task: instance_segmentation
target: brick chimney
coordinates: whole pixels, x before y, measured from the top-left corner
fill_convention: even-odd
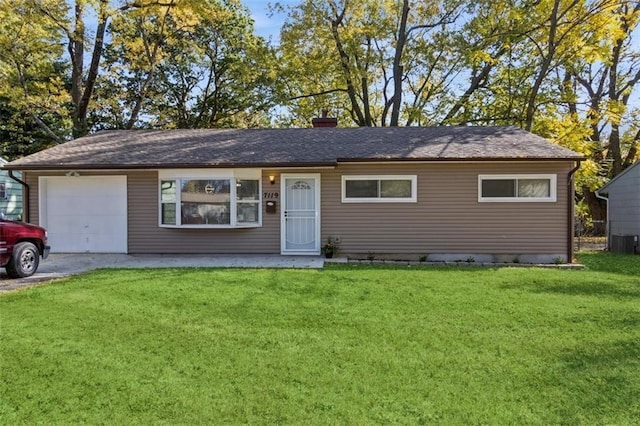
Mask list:
[[[312,124],[314,128],[321,127],[337,127],[337,118],[331,118],[327,117],[328,113],[328,110],[324,109],[323,111],[322,109],[322,117],[316,117],[312,119]]]

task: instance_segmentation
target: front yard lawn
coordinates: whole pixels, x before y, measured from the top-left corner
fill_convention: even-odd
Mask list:
[[[324,270],[212,269],[106,270],[0,295],[0,424],[196,424],[264,423],[301,424],[441,423],[455,424],[637,424],[640,412],[640,257],[590,254],[580,258],[591,267],[587,270],[379,267],[333,265]]]

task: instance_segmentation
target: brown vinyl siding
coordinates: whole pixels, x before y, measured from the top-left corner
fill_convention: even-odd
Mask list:
[[[256,228],[216,229],[199,228],[195,229],[179,228],[165,228],[159,226],[158,214],[159,206],[158,174],[154,171],[137,173],[128,173],[129,234],[129,253],[192,253],[215,254],[260,253],[280,253],[279,214],[266,214],[263,201],[261,208],[263,216],[262,227]],[[263,174],[263,192],[271,186],[268,179],[268,174]]]
[[[536,254],[567,253],[567,174],[573,165],[569,162],[557,163],[446,163],[341,165],[335,170],[324,172],[322,180],[322,236],[324,242],[329,237],[340,237],[342,253],[408,253],[417,254],[444,253],[514,254],[523,253]],[[478,178],[479,174],[557,174],[557,201],[544,203],[528,202],[478,203]],[[341,175],[382,175],[418,175],[418,203],[341,203]]]
[[[157,171],[125,171],[80,173],[84,175],[127,175],[128,195],[128,253],[200,253],[205,254],[280,253],[280,215],[282,200],[280,196],[280,174],[285,173],[321,173],[321,232],[322,244],[330,237],[340,237],[341,254],[401,254],[417,256],[438,253],[517,254],[567,254],[567,219],[568,199],[567,174],[575,164],[571,161],[514,162],[423,162],[340,164],[335,168],[313,169],[262,169],[262,193],[276,193],[277,213],[265,213],[266,197],[262,201],[262,228],[212,229],[163,228],[158,225],[159,198]],[[479,174],[557,174],[557,202],[478,202],[478,178]],[[418,203],[341,203],[341,179],[342,175],[417,175]],[[38,224],[38,173],[28,172],[25,179],[30,186],[30,221]],[[276,177],[276,184],[270,185],[269,174]]]
[[[38,177],[35,172],[23,172],[23,180],[29,186],[28,195],[28,201],[26,196],[22,199],[29,204],[23,206],[24,212],[26,213],[24,220],[33,224],[39,225],[39,196]]]
[[[198,253],[207,254],[264,253],[280,253],[280,205],[278,199],[277,214],[266,214],[263,201],[263,226],[258,228],[216,229],[176,229],[159,227],[159,204],[158,173],[154,171],[145,171],[97,172],[81,171],[82,176],[107,175],[127,175],[128,230],[128,254],[153,253]],[[30,204],[30,223],[39,224],[39,197],[38,176],[64,176],[64,173],[45,173],[27,172],[26,181],[30,188],[29,200]],[[269,182],[268,172],[263,173],[263,192],[276,187],[279,194],[279,179],[273,187]]]

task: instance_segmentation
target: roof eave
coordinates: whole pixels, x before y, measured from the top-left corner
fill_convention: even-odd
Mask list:
[[[306,162],[248,162],[226,163],[175,163],[129,164],[75,164],[71,163],[61,164],[5,164],[3,169],[19,171],[51,171],[74,170],[143,170],[176,169],[229,168],[267,168],[334,167],[339,163],[404,162],[459,162],[463,161],[484,162],[519,162],[542,161],[583,161],[587,157],[578,157],[441,157],[431,158],[427,157],[411,158],[383,157],[348,158],[339,158],[335,160],[330,160]]]
[[[75,170],[147,170],[170,169],[192,169],[215,168],[265,168],[276,167],[280,168],[285,167],[336,167],[337,161],[322,161],[320,162],[297,162],[275,163],[270,162],[252,163],[184,163],[158,164],[96,164],[36,164],[22,165],[18,164],[5,166],[7,170],[26,171],[52,171]]]
[[[387,162],[391,161],[404,162],[454,162],[469,161],[476,162],[480,161],[495,162],[519,162],[542,161],[583,161],[588,158],[582,156],[580,157],[448,157],[426,158],[382,158],[378,157],[370,158],[339,158],[336,162],[348,162],[352,163],[365,162]]]

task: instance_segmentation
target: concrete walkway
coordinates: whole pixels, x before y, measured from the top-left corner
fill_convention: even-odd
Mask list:
[[[37,273],[31,277],[20,279],[9,279],[4,270],[0,268],[0,291],[10,290],[32,284],[69,276],[101,268],[158,268],[201,267],[214,268],[218,267],[245,268],[323,268],[325,259],[319,256],[246,255],[137,255],[115,254],[51,254],[48,259],[40,263]]]

